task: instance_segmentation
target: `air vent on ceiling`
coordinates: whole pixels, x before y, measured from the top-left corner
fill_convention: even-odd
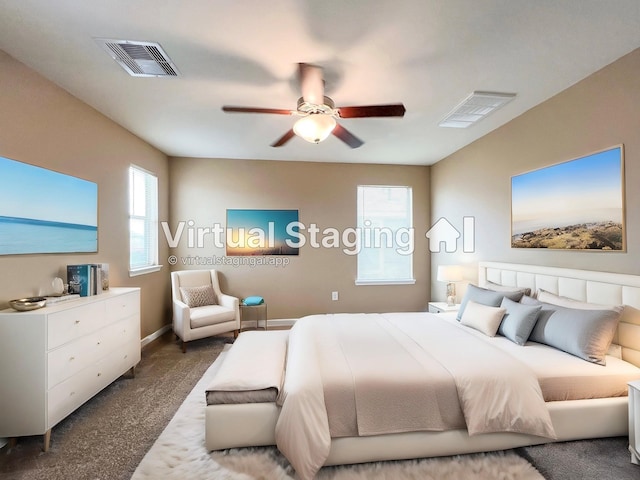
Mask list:
[[[475,91],[470,95],[442,120],[439,124],[441,127],[466,128],[484,118],[491,113],[500,108],[513,99],[517,95],[509,93],[479,92]]]
[[[178,76],[179,72],[171,60],[158,43],[153,42],[149,42],[95,38],[95,41],[105,49],[110,55],[115,60],[132,76],[147,77]]]

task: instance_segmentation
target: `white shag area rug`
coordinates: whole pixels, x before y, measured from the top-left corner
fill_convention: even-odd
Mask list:
[[[204,428],[205,390],[212,378],[214,370],[210,367],[187,397],[170,422],[140,463],[131,480],[291,480],[295,479],[295,473],[287,461],[275,447],[234,449],[218,452],[207,452],[204,445]],[[427,459],[373,463],[323,468],[317,476],[319,480],[478,480],[544,480],[541,474],[524,459],[512,452],[491,453]]]

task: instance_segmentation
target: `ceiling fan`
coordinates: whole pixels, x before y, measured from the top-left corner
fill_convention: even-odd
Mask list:
[[[295,115],[300,117],[291,129],[270,146],[275,147],[281,147],[296,135],[312,143],[319,143],[332,134],[352,148],[359,148],[364,142],[335,121],[339,118],[385,117],[403,117],[405,112],[404,104],[395,104],[360,106],[336,107],[332,99],[324,95],[324,81],[321,67],[303,63],[299,63],[298,74],[302,97],[298,99],[296,110],[264,108],[229,106],[222,106],[223,111],[234,113],[258,113],[288,115]]]

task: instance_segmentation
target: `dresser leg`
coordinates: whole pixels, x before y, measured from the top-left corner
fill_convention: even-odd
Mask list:
[[[13,437],[9,438],[9,444],[8,442],[9,448],[15,448],[17,445],[18,440],[17,437]]]
[[[48,452],[49,450],[50,445],[51,429],[50,429],[46,431],[43,437],[44,442],[43,449],[44,452]]]
[[[136,378],[136,367],[135,365],[125,372],[124,377],[129,378]]]

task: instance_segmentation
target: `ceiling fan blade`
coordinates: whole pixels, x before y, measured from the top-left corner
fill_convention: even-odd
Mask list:
[[[270,114],[291,115],[295,113],[294,111],[286,109],[257,108],[253,107],[222,106],[222,110],[225,112],[232,113],[261,113]]]
[[[332,134],[334,135],[344,142],[352,148],[357,148],[361,146],[364,142],[358,138],[346,129],[339,124],[333,129]]]
[[[280,147],[282,146],[295,136],[295,132],[291,129],[288,131],[281,137],[275,142],[270,146],[274,147]]]
[[[343,107],[339,107],[338,109],[340,118],[376,117],[403,117],[406,110],[403,104],[390,104],[386,105],[357,106]]]
[[[322,105],[324,102],[324,85],[322,69],[321,67],[303,63],[299,63],[299,79],[302,96],[304,101],[316,105]]]

